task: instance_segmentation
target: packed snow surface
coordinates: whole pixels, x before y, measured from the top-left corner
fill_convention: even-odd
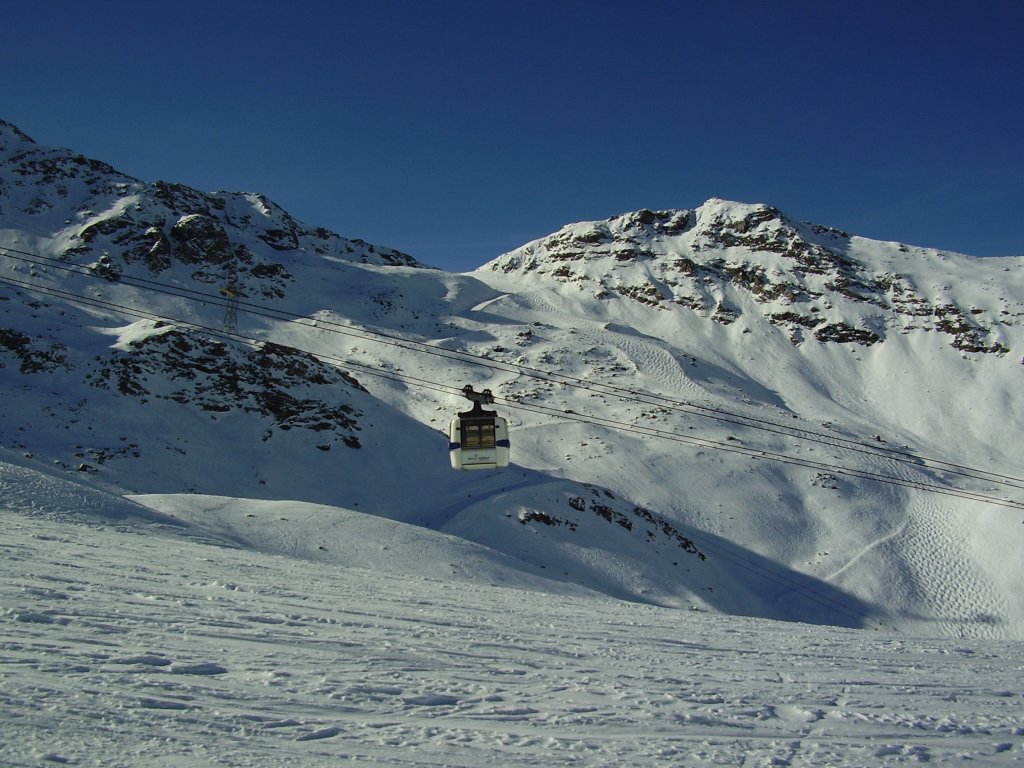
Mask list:
[[[287,540],[282,520],[308,518],[309,505],[181,496],[119,500],[37,475],[20,475],[0,504],[5,527],[0,565],[0,764],[7,766],[334,766],[340,764],[395,766],[638,766],[715,765],[871,766],[970,761],[973,765],[1003,765],[1024,761],[1024,648],[1018,643],[931,637],[786,623],[629,603],[590,593],[461,581],[450,576],[474,555],[452,537],[339,509],[317,508],[320,558],[300,554],[307,543]],[[229,523],[216,532],[195,518],[201,510]]]

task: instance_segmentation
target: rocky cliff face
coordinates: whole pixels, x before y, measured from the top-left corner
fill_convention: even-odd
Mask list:
[[[352,448],[360,448],[358,418],[362,413],[345,401],[344,392],[350,388],[366,391],[353,377],[305,352],[267,342],[256,349],[242,348],[168,327],[161,331],[157,323],[151,335],[144,335],[128,343],[129,354],[115,355],[100,361],[85,376],[95,388],[110,389],[143,401],[150,398],[170,400],[208,414],[214,422],[219,414],[237,412],[256,415],[266,423],[262,440],[269,440],[277,430],[306,429],[319,434],[318,449],[329,450],[336,442]]]
[[[0,185],[0,214],[27,235],[49,241],[48,254],[89,267],[110,279],[116,279],[126,269],[141,267],[151,276],[160,276],[177,264],[189,268],[191,279],[204,284],[235,283],[244,295],[271,298],[284,296],[292,279],[289,266],[311,256],[383,265],[420,266],[413,257],[398,251],[344,238],[321,227],[307,227],[261,194],[228,192],[206,193],[182,185],[161,181],[147,183],[123,174],[109,165],[66,150],[40,146],[11,124],[0,121],[0,162],[5,170]]]
[[[295,283],[295,269],[323,261],[418,268],[412,256],[303,225],[263,195],[248,193],[208,193],[167,182],[146,183],[125,175],[109,165],[66,150],[40,146],[11,124],[0,121],[0,247],[5,247],[0,286],[0,369],[21,374],[19,389],[52,392],[46,415],[67,420],[62,426],[80,441],[76,456],[89,467],[121,452],[123,437],[101,437],[100,421],[82,417],[87,401],[129,398],[128,411],[162,402],[177,403],[213,422],[237,414],[252,418],[260,427],[263,441],[285,430],[307,431],[309,444],[327,452],[334,444],[358,449],[361,411],[351,403],[351,392],[364,389],[353,377],[309,354],[269,341],[252,346],[229,344],[210,336],[220,325],[192,310],[185,313],[195,325],[176,326],[148,319],[125,327],[117,309],[146,312],[154,298],[138,291],[150,280],[163,291],[201,291],[196,296],[231,296],[269,303],[287,298]],[[36,409],[11,406],[4,436],[8,445],[30,445],[22,440],[40,428]],[[76,295],[98,310],[115,309],[103,322],[75,307]],[[111,327],[128,340],[111,344]],[[87,396],[67,396],[77,390]]]
[[[485,268],[508,274],[534,275],[591,290],[600,298],[619,296],[660,309],[682,307],[721,324],[732,324],[750,306],[776,326],[784,328],[795,346],[813,338],[817,342],[872,345],[882,341],[897,328],[901,333],[920,328],[946,335],[949,344],[962,351],[1001,355],[1008,352],[997,327],[1013,313],[993,307],[965,306],[931,295],[914,276],[914,261],[934,269],[937,262],[958,257],[892,243],[871,243],[832,228],[792,221],[774,207],[711,200],[694,210],[637,211],[602,221],[570,225],[549,236],[500,257]]]

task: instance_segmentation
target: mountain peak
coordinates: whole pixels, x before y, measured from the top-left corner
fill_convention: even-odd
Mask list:
[[[551,235],[534,241],[499,257],[481,269],[504,272],[552,272],[557,277],[569,277],[565,268],[550,269],[550,265],[571,262],[593,262],[605,267],[624,262],[660,260],[676,261],[681,256],[689,260],[698,252],[742,246],[749,250],[782,253],[797,253],[809,250],[808,232],[833,233],[835,237],[848,238],[845,233],[811,225],[807,232],[787,219],[778,208],[764,204],[749,204],[713,198],[695,209],[639,210],[618,215],[602,221],[583,222],[567,225]]]
[[[35,144],[35,141],[11,123],[4,120],[0,119],[0,150],[7,150],[17,143],[31,144]]]
[[[250,296],[281,297],[291,277],[285,263],[301,255],[387,266],[422,267],[413,257],[399,251],[340,236],[324,228],[304,225],[263,195],[253,193],[203,192],[175,182],[144,182],[121,173],[108,164],[67,150],[39,145],[13,125],[0,120],[0,153],[9,176],[0,188],[0,212],[23,219],[26,230],[48,242],[48,255],[72,260],[101,269],[110,278],[141,267],[156,276],[175,265],[193,267],[191,278],[202,283],[227,283],[234,273]]]
[[[697,208],[656,211],[643,209],[598,221],[572,224],[495,259],[480,269],[576,286],[603,301],[624,298],[661,310],[690,311],[726,326],[745,316],[747,326],[765,321],[786,331],[795,346],[813,336],[818,342],[872,344],[885,340],[895,326],[913,327],[920,317],[935,318],[926,327],[948,333],[953,347],[966,352],[1007,353],[999,328],[1003,320],[992,307],[963,306],[921,284],[952,256],[937,251],[855,238],[839,229],[791,220],[776,207],[712,198]]]

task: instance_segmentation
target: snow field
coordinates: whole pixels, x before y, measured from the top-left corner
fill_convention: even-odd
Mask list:
[[[0,763],[5,765],[170,766],[380,765],[643,765],[739,765],[863,766],[966,760],[986,766],[1022,761],[1024,650],[1019,643],[931,638],[773,622],[632,604],[599,597],[472,584],[398,571],[383,553],[378,567],[353,567],[212,544],[185,522],[177,529],[142,519],[103,521],[84,500],[59,514],[5,503],[0,586]],[[266,515],[259,503],[248,514]]]

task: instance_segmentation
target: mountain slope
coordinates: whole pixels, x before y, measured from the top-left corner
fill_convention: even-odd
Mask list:
[[[304,226],[258,194],[202,193],[172,184],[146,184],[67,151],[40,147],[8,124],[1,124],[4,177],[0,196],[0,395],[0,442],[8,465],[137,498],[179,521],[228,515],[233,499],[289,500],[369,514],[463,539],[504,575],[660,604],[848,626],[897,625],[930,631],[1024,637],[1024,613],[1013,591],[1021,576],[1017,436],[1024,425],[1010,406],[1017,381],[1024,289],[1017,260],[984,260],[876,242],[789,220],[776,209],[714,200],[692,211],[642,212],[567,227],[463,276],[425,268],[403,254]],[[492,388],[513,425],[513,468],[503,472],[458,474],[447,468],[445,428],[466,383]],[[245,518],[212,527],[256,549],[265,538],[298,538],[294,519],[247,531]],[[320,559],[339,546],[326,541],[297,547],[298,556]],[[452,578],[473,580],[482,571],[453,569]],[[237,332],[225,321],[237,309]]]
[[[1024,659],[1021,643],[961,638],[919,638],[664,609],[582,594],[550,579],[531,580],[493,560],[493,553],[453,537],[367,515],[299,503],[183,496],[172,502],[175,515],[199,517],[187,522],[53,478],[8,476],[0,463],[4,528],[0,568],[0,639],[5,650],[0,670],[0,764],[15,766],[62,764],[108,768],[145,765],[334,766],[346,761],[363,766],[649,766],[706,765],[898,766],[925,761],[1001,765],[1021,757],[1019,670]]]
[[[876,594],[884,605],[945,615],[951,624],[1019,613],[1004,586],[1019,575],[1019,513],[982,502],[852,478],[827,466],[858,469],[905,481],[960,488],[1020,500],[1016,455],[1023,423],[1011,400],[1022,370],[1010,349],[1021,350],[1021,260],[979,259],[856,238],[817,226],[793,223],[774,208],[713,200],[693,211],[639,212],[600,222],[578,223],[502,256],[474,273],[508,296],[487,311],[525,319],[538,310],[573,334],[577,378],[590,382],[609,376],[628,380],[627,388],[663,394],[683,406],[634,408],[634,423],[653,422],[678,437],[684,430],[794,462],[822,462],[826,468],[793,469],[755,459],[737,463],[701,446],[685,458],[670,458],[671,443],[657,441],[616,472],[602,464],[603,482],[658,510],[685,505],[684,518],[778,560],[803,566],[854,592]],[[534,359],[564,362],[574,356],[563,344],[539,350],[534,333]],[[973,480],[960,475],[962,464],[982,469]],[[589,407],[566,396],[565,407]],[[894,464],[889,449],[907,452]]]

